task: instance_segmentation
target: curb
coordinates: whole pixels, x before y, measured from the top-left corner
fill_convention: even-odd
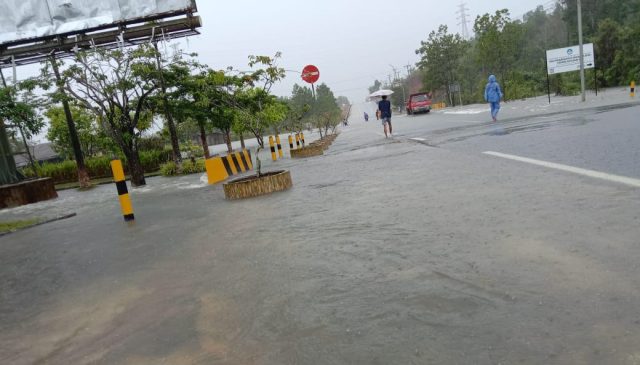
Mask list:
[[[31,228],[49,223],[50,223],[70,218],[74,217],[78,214],[74,213],[71,213],[66,215],[46,220],[35,223],[31,225],[12,230],[5,232],[0,233],[0,237],[13,233]]]

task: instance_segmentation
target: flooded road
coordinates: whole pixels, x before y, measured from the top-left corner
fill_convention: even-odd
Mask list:
[[[149,178],[149,186],[131,192],[137,221],[130,226],[122,222],[113,185],[101,186],[88,193],[64,192],[60,199],[28,209],[78,212],[76,217],[0,237],[0,364],[513,364],[635,364],[640,363],[640,302],[639,189],[493,158],[461,146],[435,148],[410,140],[410,125],[397,118],[397,139],[380,138],[378,124],[354,124],[344,130],[325,156],[301,160],[282,160],[271,165],[291,170],[294,186],[291,191],[244,201],[225,202],[221,186],[206,186],[198,175],[175,179]]]

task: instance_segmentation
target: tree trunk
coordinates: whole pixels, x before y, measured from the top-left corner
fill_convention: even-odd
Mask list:
[[[224,136],[226,145],[227,145],[228,153],[232,153],[233,151],[231,139],[230,130],[228,130],[224,132]],[[242,149],[244,149],[244,142],[241,136],[242,145]]]
[[[168,99],[166,93],[166,87],[164,77],[162,73],[162,69],[159,50],[156,42],[154,42],[154,47],[156,51],[156,60],[158,71],[160,76],[159,78],[162,96],[162,101],[165,114],[166,121],[168,128],[170,136],[173,153],[173,160],[180,170],[182,160],[176,127],[170,111]]]
[[[23,131],[22,127],[19,127],[19,129],[23,142],[31,167],[33,170],[35,177],[39,177],[39,174],[35,164],[35,162],[32,155]]]
[[[23,179],[19,173],[18,173],[10,146],[4,122],[1,118],[0,121],[0,185],[16,183]]]
[[[246,149],[245,144],[244,137],[242,133],[240,133],[240,139],[241,145],[241,149],[244,150]]]
[[[54,72],[58,86],[59,92],[63,95],[62,102],[63,108],[65,115],[69,132],[69,136],[71,141],[75,159],[76,160],[78,180],[81,189],[85,189],[91,187],[89,175],[84,162],[84,158],[79,140],[69,105],[64,88],[64,83],[60,75],[57,63],[56,63],[55,59],[51,59],[52,68]]]
[[[130,176],[131,176],[131,182],[132,186],[141,186],[146,185],[146,179],[145,181],[144,171],[140,161],[138,151],[136,150],[127,152],[123,151],[127,159],[127,164]]]
[[[320,136],[320,139],[324,138],[323,137],[322,128],[320,128],[322,127],[318,128]]]
[[[204,123],[197,123],[199,124],[200,134],[201,143],[202,145],[205,159],[208,159],[210,156],[206,133],[204,125]]]
[[[253,133],[256,138],[258,143],[261,148],[264,148],[264,140],[262,135],[254,131]]]

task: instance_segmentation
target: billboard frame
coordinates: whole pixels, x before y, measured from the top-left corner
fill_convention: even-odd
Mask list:
[[[196,3],[192,0],[190,7],[178,10],[160,13],[142,17],[132,18],[95,27],[74,31],[38,37],[27,38],[0,43],[0,69],[41,62],[53,57],[58,58],[70,57],[74,55],[74,51],[95,48],[105,48],[110,49],[122,46],[130,46],[152,41],[156,38],[175,39],[200,34],[197,30],[202,24],[200,17],[194,14],[197,10]]]

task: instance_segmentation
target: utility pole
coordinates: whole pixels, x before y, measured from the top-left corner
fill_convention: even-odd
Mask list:
[[[582,7],[581,0],[577,1],[578,25],[579,48],[580,58],[580,68],[581,90],[581,101],[584,102],[586,101],[585,82],[584,56],[583,45],[582,19]]]
[[[392,65],[390,65],[394,73],[394,80],[392,86],[397,85],[401,87],[403,94],[403,98],[402,105],[398,106],[402,109],[404,106],[405,101],[406,103],[406,95],[404,86],[401,80],[400,79],[400,72]]]
[[[410,64],[405,65],[404,67],[406,68],[407,72],[407,77],[409,77],[414,70],[413,65],[409,63]]]
[[[458,25],[462,26],[461,27],[461,34],[463,39],[465,40],[469,40],[470,38],[470,34],[468,26],[469,22],[467,18],[469,9],[466,7],[466,3],[461,2],[459,6],[459,10],[455,14],[459,14],[457,18],[459,21]]]

